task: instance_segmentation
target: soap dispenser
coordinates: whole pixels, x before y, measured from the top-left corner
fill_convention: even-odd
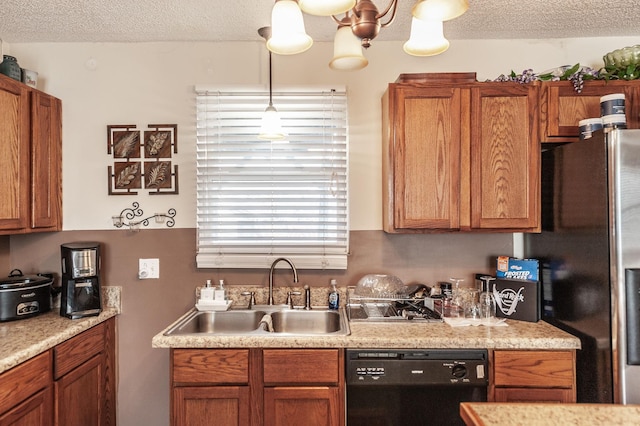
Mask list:
[[[211,283],[211,280],[206,280],[206,286],[201,289],[200,294],[200,300],[203,301],[210,301],[214,300],[214,290]]]
[[[332,286],[328,299],[328,305],[329,309],[335,310],[339,309],[339,295],[338,291],[336,287],[337,283],[336,279],[331,279],[330,282],[331,288]]]
[[[222,302],[226,301],[226,291],[224,287],[224,280],[220,278],[219,283],[219,287],[215,290],[214,291],[214,300],[218,302]]]

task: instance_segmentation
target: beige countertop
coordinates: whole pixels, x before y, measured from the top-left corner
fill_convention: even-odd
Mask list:
[[[291,348],[391,348],[395,349],[410,348],[473,348],[508,349],[580,349],[579,339],[542,321],[535,323],[511,320],[507,320],[508,327],[492,327],[480,326],[452,327],[444,323],[422,323],[409,321],[397,323],[350,322],[351,335],[345,336],[324,336],[300,337],[271,335],[239,336],[187,335],[164,336],[170,325],[152,338],[152,346],[156,348],[227,348],[250,347]]]
[[[26,319],[0,323],[0,373],[5,371],[47,350],[120,313],[120,287],[103,287],[103,310],[100,315],[73,320],[60,316],[58,309],[54,309],[50,312]]]
[[[461,403],[460,413],[467,426],[490,426],[505,425],[516,426],[520,425],[533,426],[539,425],[544,426],[587,425],[600,426],[623,425],[634,426],[640,424],[640,405],[588,404],[563,404],[515,403],[469,403]]]

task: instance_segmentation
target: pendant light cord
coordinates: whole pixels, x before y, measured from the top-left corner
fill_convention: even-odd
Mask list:
[[[272,106],[272,58],[272,54],[270,50],[269,52],[269,106]]]

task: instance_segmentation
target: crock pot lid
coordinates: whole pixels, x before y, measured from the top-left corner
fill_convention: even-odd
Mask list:
[[[48,282],[52,282],[52,279],[44,276],[36,275],[23,275],[21,270],[17,269],[13,269],[10,273],[8,277],[0,279],[0,288],[4,289],[8,288],[19,287],[26,287],[34,285],[41,284]]]

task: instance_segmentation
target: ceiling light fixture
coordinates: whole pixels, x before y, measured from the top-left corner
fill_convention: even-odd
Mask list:
[[[392,24],[396,15],[398,0],[390,0],[386,8],[381,13],[372,0],[276,0],[272,12],[272,21],[273,35],[267,42],[267,47],[272,53],[288,55],[302,53],[311,47],[313,40],[306,34],[302,12],[313,15],[330,16],[339,25],[334,41],[334,56],[328,65],[334,70],[357,70],[365,67],[369,63],[364,56],[362,48],[368,48],[379,33],[380,29],[385,28]],[[442,22],[455,18],[463,14],[469,7],[468,0],[419,0],[412,8],[413,15],[410,38],[404,46],[404,50],[411,55],[422,56],[430,56],[444,52],[449,46],[449,42],[444,38]],[[336,15],[344,13],[344,17],[340,19]]]
[[[279,115],[277,109],[273,106],[272,91],[272,54],[269,49],[269,103],[265,110],[262,119],[260,132],[258,138],[266,140],[281,140],[285,138],[285,135],[282,129]],[[270,40],[271,32],[271,27],[263,27],[258,30],[259,35],[266,40]]]

